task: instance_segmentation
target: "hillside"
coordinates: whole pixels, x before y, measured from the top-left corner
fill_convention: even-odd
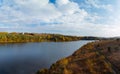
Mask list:
[[[37,74],[120,74],[120,40],[118,39],[116,40],[110,40],[98,41],[90,43],[89,43],[85,45],[68,57],[62,59],[53,64],[49,69],[42,69],[37,72]]]
[[[4,43],[17,42],[61,42],[70,41],[85,40],[97,40],[101,38],[95,37],[89,37],[75,36],[71,36],[58,34],[54,34],[40,33],[42,34],[36,33],[18,33],[14,32],[10,33],[6,32],[0,32],[0,43]]]

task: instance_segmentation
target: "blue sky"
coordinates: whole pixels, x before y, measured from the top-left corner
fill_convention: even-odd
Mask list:
[[[47,33],[57,33],[70,35],[89,36],[120,36],[120,14],[120,0],[0,0],[0,31],[15,32],[28,32]]]

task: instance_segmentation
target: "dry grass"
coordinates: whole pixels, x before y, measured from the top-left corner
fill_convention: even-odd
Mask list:
[[[100,41],[89,43],[86,45],[85,45],[70,56],[66,58],[62,59],[54,64],[53,64],[49,70],[49,74],[114,74],[114,72],[117,71],[113,69],[117,69],[120,71],[120,41],[114,40],[109,40],[105,41]],[[45,74],[44,72],[43,74]],[[114,68],[113,67],[114,65]],[[119,74],[119,73],[117,72]]]

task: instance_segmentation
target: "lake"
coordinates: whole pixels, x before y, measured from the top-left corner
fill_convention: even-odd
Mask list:
[[[38,42],[34,43],[12,43],[4,44],[0,44],[0,74],[35,74],[36,71],[42,68],[49,68],[51,64],[56,62],[58,60],[64,57],[66,57],[70,55],[75,51],[85,44],[89,42],[92,42],[90,41],[74,41],[70,42],[46,42],[36,43]]]

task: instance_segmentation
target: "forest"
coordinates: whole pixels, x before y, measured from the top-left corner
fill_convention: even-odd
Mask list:
[[[96,40],[101,39],[96,37],[91,37],[77,36],[71,36],[58,34],[54,34],[42,33],[24,33],[10,32],[12,33],[4,32],[0,32],[0,43],[4,43],[17,42],[63,42],[70,41],[85,40]]]

